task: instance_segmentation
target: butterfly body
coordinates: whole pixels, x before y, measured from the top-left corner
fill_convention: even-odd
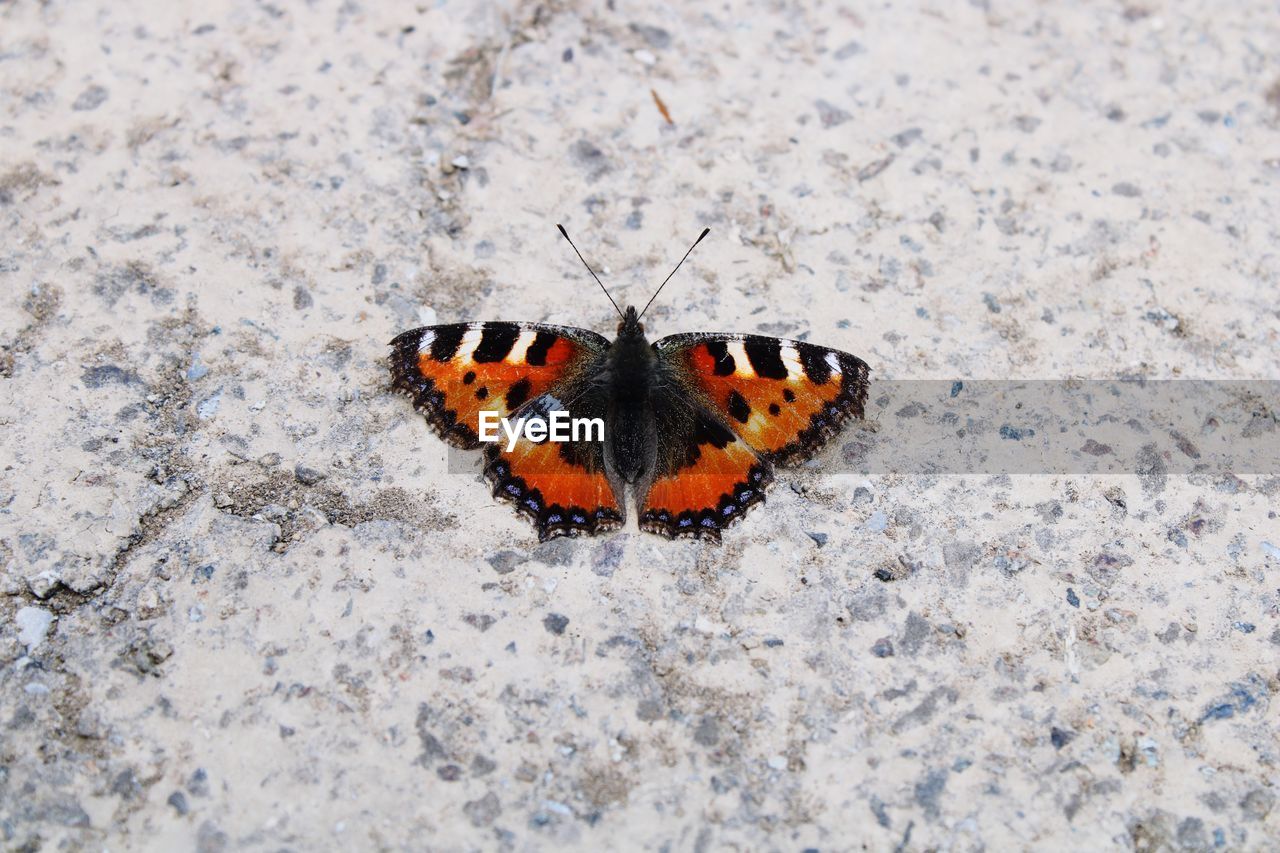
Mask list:
[[[618,336],[610,346],[607,373],[601,378],[607,383],[609,404],[605,421],[606,448],[605,453],[606,468],[611,470],[616,479],[638,490],[645,475],[655,470],[658,439],[654,425],[653,390],[658,360],[640,325],[634,307],[629,307],[618,329]]]
[[[409,395],[441,437],[463,448],[480,447],[478,420],[484,411],[514,419],[547,418],[558,409],[574,417],[604,421],[603,440],[491,443],[485,446],[485,474],[498,496],[510,501],[533,521],[542,540],[561,535],[595,534],[622,526],[628,503],[635,502],[641,529],[674,538],[682,536],[718,540],[722,531],[763,499],[775,465],[794,465],[810,457],[851,417],[862,417],[869,368],[856,356],[802,342],[753,335],[694,333],[670,336],[650,343],[634,307],[626,309],[613,342],[585,329],[529,323],[487,322],[426,327],[405,332],[391,341],[392,386]]]

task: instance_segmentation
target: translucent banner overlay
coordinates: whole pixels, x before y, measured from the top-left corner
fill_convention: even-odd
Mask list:
[[[1172,475],[1280,475],[1280,380],[887,380],[872,382],[864,421],[849,423],[818,457],[828,470],[869,475],[902,474],[1055,475],[1134,475],[1160,478]],[[475,474],[478,454],[449,449],[449,472]]]

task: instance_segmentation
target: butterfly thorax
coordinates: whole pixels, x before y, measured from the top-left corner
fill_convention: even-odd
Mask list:
[[[647,339],[634,307],[628,307],[608,355],[608,376],[611,387],[610,401],[605,427],[608,457],[619,477],[628,484],[635,484],[652,472],[656,451],[651,394],[657,356]]]

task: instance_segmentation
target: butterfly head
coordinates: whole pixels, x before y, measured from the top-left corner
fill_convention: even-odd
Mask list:
[[[628,306],[618,326],[618,332],[619,336],[643,336],[644,328],[639,319],[639,315],[635,306]]]

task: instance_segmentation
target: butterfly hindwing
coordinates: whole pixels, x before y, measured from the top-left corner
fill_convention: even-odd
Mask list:
[[[720,532],[764,499],[764,491],[772,479],[771,466],[731,430],[720,417],[682,389],[678,382],[661,382],[655,392],[654,407],[658,448],[655,476],[645,495],[640,495],[640,528],[671,537],[690,537],[719,540]]]
[[[693,333],[669,336],[653,344],[663,364],[699,392],[703,399],[746,444],[763,457],[779,465],[793,465],[808,459],[851,417],[862,417],[868,389],[869,368],[864,361],[847,353],[803,342],[754,335]]]
[[[624,517],[621,501],[614,492],[605,471],[603,445],[599,435],[587,435],[584,428],[576,440],[533,442],[522,434],[510,450],[506,441],[489,445],[485,451],[485,474],[492,484],[495,496],[509,500],[535,524],[541,541],[560,535],[593,534],[620,527]],[[557,386],[555,393],[548,393],[531,400],[516,412],[516,418],[547,418],[551,411],[562,410],[572,418],[603,419],[606,403],[597,387],[586,377]]]
[[[584,371],[601,358],[610,343],[595,332],[569,327],[513,322],[482,322],[423,327],[402,333],[393,340],[390,364],[394,387],[412,396],[416,407],[446,441],[470,450],[479,446],[477,431],[480,412],[489,411],[506,418],[527,401]]]

